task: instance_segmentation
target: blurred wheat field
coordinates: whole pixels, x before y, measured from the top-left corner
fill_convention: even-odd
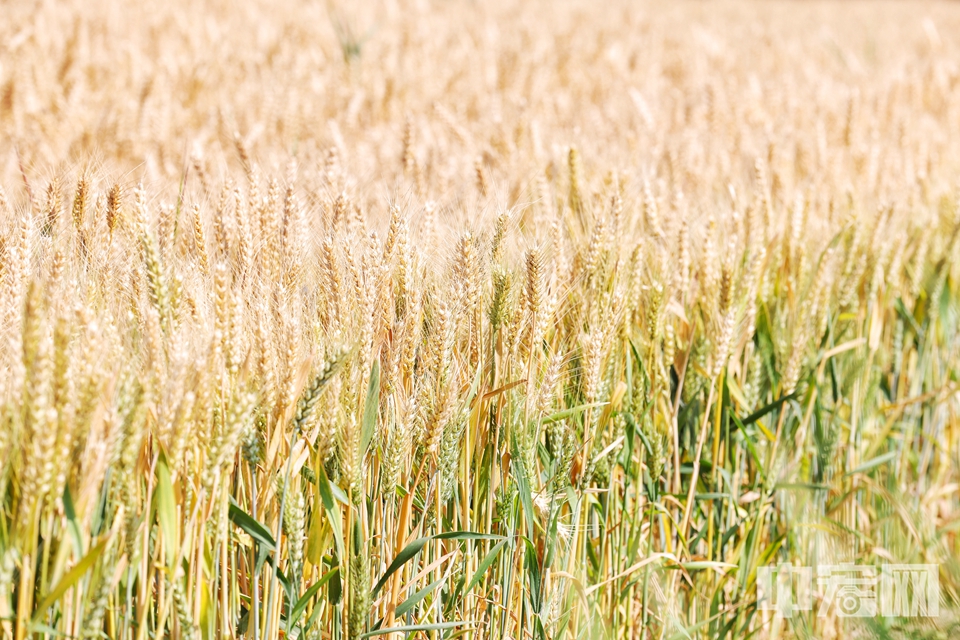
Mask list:
[[[462,638],[956,638],[960,631],[960,5],[915,3],[554,3],[221,1],[148,3],[0,2],[0,393],[0,638]],[[787,617],[760,606],[757,569],[778,564],[937,564],[940,616],[851,618],[813,608]]]

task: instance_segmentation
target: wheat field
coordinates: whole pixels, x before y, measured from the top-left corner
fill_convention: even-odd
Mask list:
[[[408,639],[957,638],[960,628],[960,5],[917,3],[675,3],[422,0],[416,2],[0,1],[0,460],[0,638]],[[850,617],[832,610],[772,611],[757,589],[762,567],[919,564],[936,566],[939,615]]]

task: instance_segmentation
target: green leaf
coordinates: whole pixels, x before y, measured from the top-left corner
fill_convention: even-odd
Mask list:
[[[360,448],[360,455],[364,455],[367,451],[374,434],[379,408],[380,373],[379,366],[379,361],[375,360],[371,372],[365,404],[362,424]]]
[[[738,568],[738,565],[724,562],[712,561],[693,561],[680,564],[684,569],[688,571],[712,569],[723,569]]]
[[[602,407],[608,404],[607,402],[595,402],[597,403],[584,404],[554,413],[542,419],[540,424],[547,424],[568,418],[592,408]]]
[[[296,625],[309,603],[309,602],[324,585],[333,577],[339,573],[339,566],[329,571],[314,584],[303,593],[292,609],[287,625],[288,634],[292,627]]]
[[[33,621],[38,622],[48,609],[69,589],[74,586],[93,565],[102,553],[108,540],[104,539],[76,564],[41,601],[34,614]]]
[[[291,579],[287,577],[283,570],[278,567],[277,566],[275,575],[283,588],[287,602],[291,602],[295,596],[294,588]]]
[[[388,567],[384,574],[378,581],[374,587],[372,594],[374,596],[382,589],[389,577],[407,562],[419,553],[419,551],[433,538],[429,536],[416,539],[410,543],[400,551]]]
[[[328,600],[331,606],[335,606],[339,605],[341,601],[343,593],[343,584],[339,572],[329,581]],[[308,628],[312,625],[312,621],[317,614],[319,609],[320,608],[314,610],[309,621]]]
[[[488,553],[484,557],[479,564],[475,573],[467,587],[464,592],[468,592],[479,583],[485,573],[493,563],[508,541],[506,538],[492,547]]]
[[[897,455],[897,451],[891,451],[874,458],[845,473],[845,476],[849,476],[867,471],[881,465],[891,461],[895,459]]]
[[[530,487],[521,461],[521,453],[514,435],[513,442],[513,456],[511,462],[511,467],[515,481],[518,487],[519,496],[521,501],[530,536],[535,532],[536,522],[534,514],[532,498]]]
[[[76,636],[72,636],[62,631],[60,631],[48,625],[37,622],[32,622],[29,627],[30,634],[47,634],[55,637],[59,636],[60,637],[73,638]]]
[[[339,508],[336,504],[333,490],[325,469],[323,465],[319,465],[317,476],[317,484],[323,504],[329,519],[334,536],[337,550],[338,558],[344,558],[344,546],[341,513]]]
[[[635,435],[638,436],[648,456],[653,456],[653,450],[652,445],[649,439],[643,432],[637,423],[633,415],[629,413],[623,413],[626,424]],[[654,406],[651,403],[650,407]]]
[[[422,589],[418,591],[398,605],[395,611],[395,617],[399,619],[408,613],[418,603],[422,600],[434,590],[446,579],[442,577]]]
[[[732,496],[730,493],[720,492],[701,492],[703,493],[698,493],[693,497],[697,500],[732,500]]]
[[[529,580],[529,596],[533,611],[538,615],[541,613],[543,601],[542,594],[542,575],[538,561],[537,551],[536,547],[530,539],[523,535],[522,539],[527,548],[524,559]]]
[[[491,534],[485,534],[470,532],[457,531],[438,534],[417,539],[410,543],[398,553],[374,587],[371,595],[376,596],[386,583],[390,576],[411,559],[431,540],[503,540],[503,537]]]
[[[744,442],[748,450],[756,465],[761,476],[765,480],[766,478],[766,471],[756,450],[753,440],[746,430],[744,425],[732,410],[729,415],[731,417],[744,438]]]
[[[505,540],[504,536],[493,534],[487,534],[464,531],[455,531],[451,532],[442,533],[432,536],[433,539],[442,540]]]
[[[269,551],[275,551],[277,547],[276,543],[272,535],[264,525],[242,510],[231,496],[229,508],[229,519],[254,539],[259,544],[266,548]]]
[[[773,486],[777,490],[813,491],[822,491],[831,489],[830,485],[819,483],[778,483]]]
[[[179,544],[177,538],[176,503],[173,491],[171,475],[165,456],[160,454],[157,464],[157,486],[155,492],[155,498],[159,523],[164,542],[164,550],[168,567],[172,567],[175,563],[179,550]]]
[[[895,302],[895,309],[900,316],[909,323],[916,336],[920,337],[922,339],[924,335],[924,331],[918,324],[913,314],[908,311],[901,297],[898,297]]]
[[[83,545],[81,531],[76,518],[75,508],[69,486],[65,486],[63,496],[64,513],[67,519],[70,533],[73,540],[75,552],[79,557],[83,552]]]
[[[316,620],[324,607],[316,606],[311,613],[304,626],[305,629],[312,629]],[[332,593],[334,584],[339,582],[339,567],[336,567],[326,574],[330,576],[330,592]],[[334,607],[339,601],[339,596],[336,600],[330,596],[327,601]],[[327,579],[325,575],[323,579]]]
[[[433,624],[392,627],[371,631],[360,635],[359,638],[364,638],[378,636],[396,632],[403,632],[428,631],[449,629],[461,626],[475,624],[471,621],[459,621],[455,622],[449,622]]]
[[[769,413],[775,410],[788,401],[795,398],[799,395],[799,391],[794,391],[793,393],[783,396],[771,403],[751,414],[741,422],[742,426],[746,426],[755,422]]]
[[[113,469],[109,467],[106,472],[102,486],[99,492],[90,525],[90,534],[93,538],[99,536],[102,532],[107,509],[108,498],[111,494]]]

